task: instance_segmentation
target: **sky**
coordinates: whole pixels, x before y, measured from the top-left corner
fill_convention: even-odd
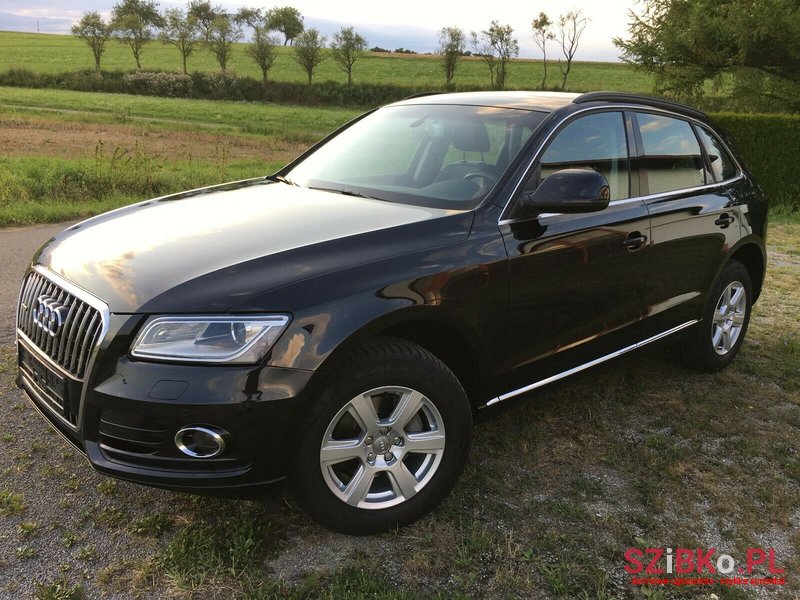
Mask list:
[[[466,32],[484,30],[493,19],[512,26],[519,42],[521,57],[539,57],[539,52],[531,38],[530,21],[542,10],[553,19],[571,9],[581,9],[590,20],[576,56],[577,60],[618,60],[619,52],[610,41],[614,36],[626,37],[629,20],[628,11],[640,9],[637,0],[540,0],[534,4],[511,1],[471,3],[466,11],[464,0],[402,0],[395,2],[376,0],[281,0],[269,4],[261,0],[216,0],[215,4],[221,4],[233,12],[242,5],[267,8],[288,4],[295,7],[304,15],[306,26],[318,27],[324,34],[330,34],[343,25],[352,25],[367,38],[370,44],[392,49],[402,46],[420,52],[432,51],[436,47],[437,31],[444,26],[458,26]],[[46,0],[0,0],[0,30],[36,31],[37,23],[41,32],[66,33],[83,12],[97,10],[107,14],[116,0],[73,0],[69,2]],[[185,0],[160,0],[161,7],[185,6]],[[556,43],[552,42],[547,53],[554,57],[559,53]]]

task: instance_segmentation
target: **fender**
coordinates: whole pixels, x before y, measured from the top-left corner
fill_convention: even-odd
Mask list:
[[[716,270],[709,286],[703,294],[703,298],[707,298],[711,291],[720,274],[738,252],[744,248],[757,248],[761,259],[761,277],[760,281],[753,281],[754,295],[753,303],[757,300],[760,294],[767,266],[767,262],[766,251],[763,239],[759,236],[755,234],[751,234],[742,238],[733,246],[728,251]],[[752,270],[755,265],[745,264],[748,270]]]
[[[316,371],[335,350],[343,345],[405,324],[427,321],[456,336],[455,344],[465,345],[477,363],[492,369],[493,344],[497,342],[506,317],[508,278],[505,248],[498,229],[486,227],[473,230],[468,238],[453,244],[353,266],[313,277],[271,291],[249,303],[245,312],[259,310],[258,306],[293,306],[293,320],[276,344],[267,360],[267,365]]]

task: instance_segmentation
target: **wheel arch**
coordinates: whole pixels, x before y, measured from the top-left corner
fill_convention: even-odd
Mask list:
[[[753,292],[753,303],[757,300],[760,295],[762,288],[766,270],[766,256],[762,245],[753,239],[746,239],[737,244],[728,255],[728,258],[720,269],[724,268],[731,260],[735,260],[743,264],[750,274]]]
[[[468,327],[445,315],[441,314],[432,307],[417,307],[417,308],[390,314],[366,324],[335,347],[325,358],[319,368],[324,370],[326,365],[332,364],[341,356],[356,346],[371,338],[378,336],[398,338],[418,345],[429,351],[443,362],[455,375],[462,385],[474,410],[483,399],[482,395],[484,383],[483,364],[483,348],[476,335],[470,332]]]

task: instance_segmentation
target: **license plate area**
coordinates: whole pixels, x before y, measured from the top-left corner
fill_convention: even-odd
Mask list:
[[[18,344],[18,366],[28,384],[33,387],[33,391],[39,400],[47,404],[49,408],[74,426],[77,422],[77,406],[79,399],[72,392],[74,387],[66,377],[56,371],[23,345]]]

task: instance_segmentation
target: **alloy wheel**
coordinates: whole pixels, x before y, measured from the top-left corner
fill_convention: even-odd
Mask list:
[[[334,495],[350,506],[365,509],[382,509],[397,505],[410,499],[427,485],[440,465],[445,446],[445,427],[440,413],[432,401],[419,391],[404,386],[384,386],[367,391],[353,398],[343,406],[333,418],[326,429],[320,449],[320,466],[325,482]]]
[[[745,319],[747,307],[747,299],[744,285],[738,281],[732,281],[723,291],[717,303],[712,320],[711,340],[716,354],[725,355],[734,347],[741,333]]]

